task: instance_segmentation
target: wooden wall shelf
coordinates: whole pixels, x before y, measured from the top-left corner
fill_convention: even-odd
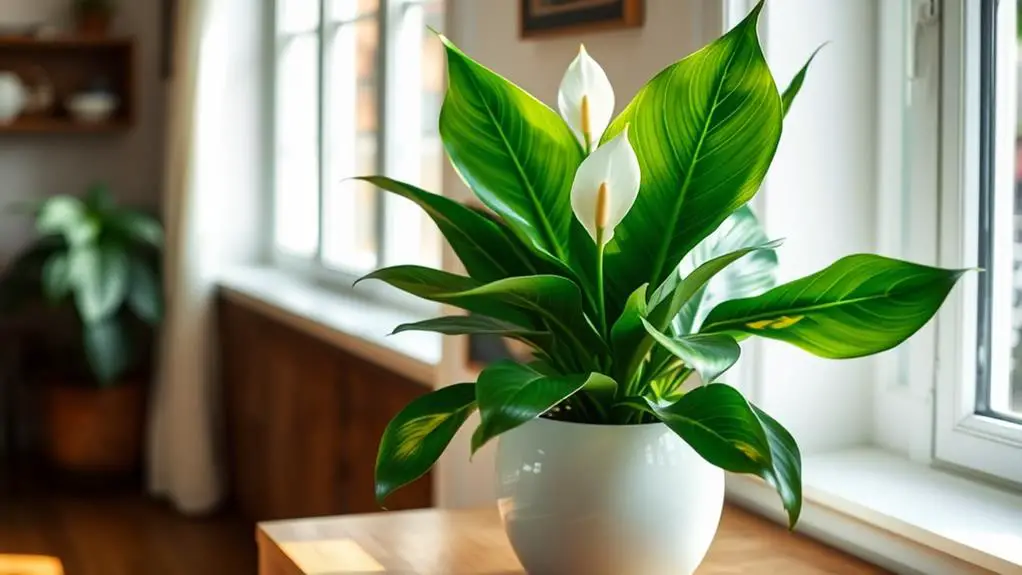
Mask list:
[[[44,81],[52,85],[54,97],[51,109],[44,113],[24,115],[7,124],[0,124],[0,134],[109,134],[125,132],[134,127],[137,111],[135,60],[135,42],[132,38],[114,37],[66,36],[42,39],[4,35],[0,40],[0,72],[14,72],[30,90]],[[101,86],[118,96],[119,106],[111,119],[102,123],[84,123],[73,120],[65,108],[65,101],[74,94]]]
[[[93,134],[116,133],[129,130],[133,124],[123,119],[115,118],[107,122],[97,123],[89,123],[81,122],[65,117],[30,116],[19,118],[9,124],[0,124],[0,134]]]

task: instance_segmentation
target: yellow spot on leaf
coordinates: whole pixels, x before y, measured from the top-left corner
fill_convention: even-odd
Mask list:
[[[766,461],[758,451],[748,444],[740,442],[735,443],[735,447],[755,462],[760,463],[765,463]]]
[[[421,416],[405,422],[397,431],[397,445],[394,453],[398,459],[407,459],[416,454],[425,438],[451,417],[450,413],[440,413]]]
[[[746,325],[751,329],[757,330],[770,329],[784,329],[796,324],[804,318],[804,315],[798,315],[796,316],[782,316],[778,318],[766,319],[748,323]]]

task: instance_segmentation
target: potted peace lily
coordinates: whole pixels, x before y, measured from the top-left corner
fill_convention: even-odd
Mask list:
[[[501,361],[485,367],[475,383],[454,383],[415,400],[393,419],[382,437],[376,468],[376,493],[379,500],[427,472],[472,413],[481,416],[470,443],[473,452],[500,436],[497,452],[499,508],[512,545],[529,573],[692,573],[707,551],[721,515],[725,471],[758,475],[775,487],[794,527],[802,504],[799,446],[782,425],[719,379],[739,358],[743,338],[760,336],[787,342],[822,357],[838,359],[872,355],[899,345],[932,317],[962,273],[868,254],[851,255],[808,277],[774,286],[775,242],[769,242],[746,204],[758,190],[777,148],[784,116],[804,81],[805,66],[782,94],[778,91],[756,36],[761,4],[728,34],[656,75],[613,120],[614,96],[605,72],[583,49],[567,69],[557,100],[561,116],[507,80],[469,58],[444,37],[450,82],[439,120],[442,139],[452,163],[492,217],[404,183],[377,176],[365,180],[417,203],[434,220],[467,270],[467,276],[415,266],[390,267],[366,275],[425,299],[464,308],[471,316],[448,316],[400,326],[394,331],[424,330],[450,334],[496,334],[518,340],[533,348],[534,362]]]

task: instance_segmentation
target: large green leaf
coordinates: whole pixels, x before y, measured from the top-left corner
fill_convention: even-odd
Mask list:
[[[520,238],[539,252],[569,262],[569,239],[572,235],[573,214],[570,205],[569,192],[575,172],[583,157],[581,148],[566,124],[555,112],[520,88],[468,57],[445,37],[441,36],[447,55],[449,82],[439,121],[440,134],[453,165],[480,200],[507,222]]]
[[[740,347],[733,337],[725,334],[696,334],[677,337],[671,337],[662,333],[646,320],[642,320],[642,324],[655,341],[698,373],[703,384],[708,384],[713,382],[722,374],[729,369],[738,361],[741,351]]]
[[[508,278],[481,285],[469,278],[417,266],[395,266],[370,273],[362,279],[379,279],[419,297],[456,306],[471,312],[502,320],[522,327],[543,331],[548,327],[555,337],[570,342],[574,352],[582,356],[591,356],[606,347],[584,314],[580,289],[574,282],[561,276],[543,275]]]
[[[768,239],[754,214],[748,206],[744,206],[736,211],[716,230],[686,256],[679,267],[679,271],[686,279],[687,288],[697,287],[698,291],[689,294],[679,312],[674,306],[664,312],[673,319],[673,328],[677,334],[695,333],[708,312],[716,305],[724,301],[758,295],[777,285],[775,275],[777,264],[776,243],[768,243]],[[712,272],[705,282],[693,283],[706,272]]]
[[[748,17],[723,37],[657,74],[636,96],[606,132],[602,140],[608,141],[630,124],[630,138],[639,160],[643,182],[634,206],[616,230],[614,240],[607,246],[606,267],[615,311],[619,311],[628,295],[645,282],[658,287],[676,268],[684,255],[721,224],[728,215],[751,199],[762,182],[778,144],[782,121],[782,102],[760,47],[756,27],[763,3],[758,4]]]
[[[425,331],[441,333],[447,335],[496,335],[542,346],[549,343],[550,333],[521,327],[514,324],[489,317],[476,315],[457,315],[440,317],[412,323],[401,324],[394,329],[394,334],[410,331]]]
[[[788,431],[770,416],[754,405],[753,409],[761,423],[769,443],[772,459],[772,471],[763,475],[766,480],[777,490],[789,515],[789,527],[793,529],[801,512],[802,500],[801,457],[797,443]]]
[[[116,317],[108,317],[94,323],[85,323],[83,327],[83,339],[86,358],[93,372],[100,384],[105,386],[113,384],[119,376],[123,374],[129,365],[131,355],[131,343],[125,334],[123,326]]]
[[[164,235],[162,227],[156,219],[146,214],[137,211],[125,209],[116,209],[111,212],[105,222],[111,229],[117,231],[126,238],[134,242],[141,242],[160,249],[163,245]]]
[[[123,303],[128,291],[130,276],[129,256],[119,245],[102,243],[71,249],[69,259],[69,277],[74,293],[79,314],[86,323],[98,323],[115,313]]]
[[[480,374],[477,384],[477,398],[481,419],[481,423],[472,436],[472,452],[476,451],[493,438],[542,415],[561,402],[585,387],[589,386],[601,391],[613,387],[613,380],[598,373],[589,374],[561,375],[542,373],[532,366],[506,360],[491,364]]]
[[[709,463],[731,472],[755,474],[774,484],[780,493],[792,526],[797,519],[801,506],[800,462],[797,450],[791,437],[780,425],[749,404],[737,390],[724,384],[716,383],[696,388],[671,405],[663,405],[654,398],[648,398],[647,403],[657,417],[684,440]],[[781,455],[782,461],[774,462],[775,451]]]
[[[768,438],[750,405],[737,390],[724,384],[716,383],[696,388],[671,405],[663,405],[648,399],[649,406],[664,423],[687,442],[708,462],[729,471],[741,473],[760,473],[771,468],[771,455]]]
[[[130,262],[130,282],[127,297],[127,302],[131,310],[141,319],[151,325],[159,324],[163,316],[163,304],[162,291],[159,278],[148,262],[139,257],[131,257]]]
[[[71,246],[81,246],[89,243],[96,239],[100,231],[100,225],[96,218],[92,215],[82,201],[72,196],[55,196],[43,202],[39,209],[36,221],[36,230],[43,235],[62,235]]]
[[[380,176],[358,178],[411,201],[419,205],[435,223],[461,261],[469,275],[482,283],[514,276],[532,275],[538,272],[528,260],[522,257],[514,244],[501,230],[495,222],[476,211],[460,203],[405,183]]]
[[[537,327],[537,321],[529,315],[492,297],[472,298],[462,301],[459,295],[485,285],[471,278],[420,266],[408,265],[401,265],[376,270],[357,280],[355,286],[363,281],[373,279],[379,280],[417,297],[436,302],[454,305],[471,312],[495,318],[525,327]]]
[[[870,254],[859,254],[842,258],[824,270],[778,287],[758,296],[724,302],[710,311],[701,332],[731,332],[758,335],[791,343],[822,357],[838,359],[859,357],[884,351],[900,344],[924,325],[935,313],[964,271],[936,268]]]
[[[475,385],[471,383],[459,383],[439,389],[412,401],[388,424],[380,443],[376,465],[375,494],[380,505],[392,493],[422,476],[432,467],[451,441],[458,430],[475,409]]]

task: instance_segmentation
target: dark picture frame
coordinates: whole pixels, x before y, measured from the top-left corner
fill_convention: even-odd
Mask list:
[[[641,27],[644,21],[644,0],[520,0],[520,37],[527,38],[582,33],[595,31]]]

